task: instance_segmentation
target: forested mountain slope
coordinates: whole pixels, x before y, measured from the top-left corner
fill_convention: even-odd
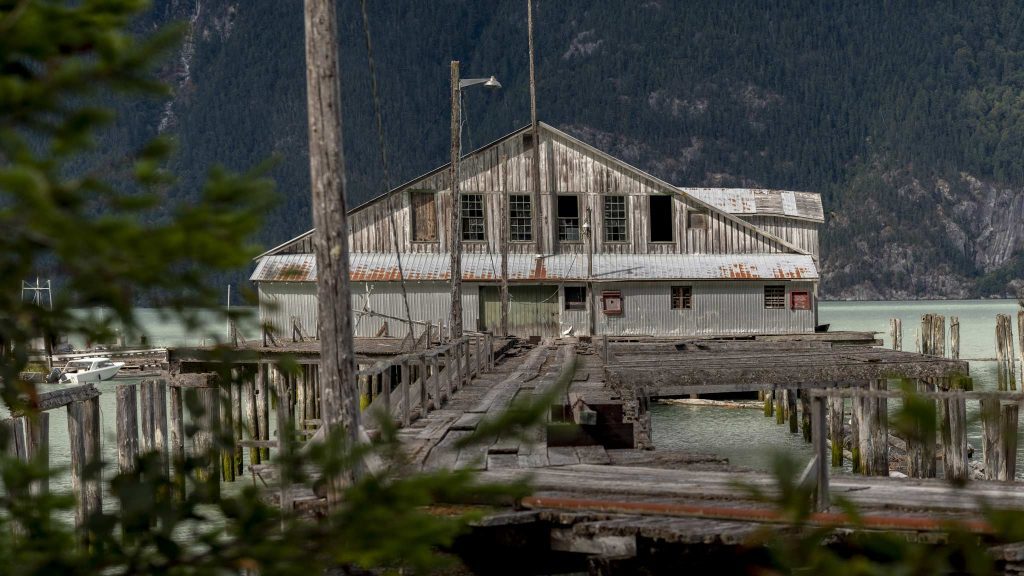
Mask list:
[[[536,0],[540,118],[679,186],[758,186],[817,191],[823,195],[827,217],[823,237],[823,294],[831,298],[958,297],[1016,294],[1024,280],[1024,1],[843,2],[733,0],[724,2]],[[180,147],[172,167],[183,177],[174,193],[187,199],[214,160],[240,170],[273,155],[283,206],[269,216],[262,241],[270,246],[310,228],[306,139],[302,3],[296,0],[166,0],[139,24],[141,31],[173,20],[190,22],[189,39],[163,72],[176,87],[172,102],[133,106],[104,149],[118,155],[158,130],[177,135]],[[449,142],[448,61],[460,59],[464,76],[497,75],[505,89],[466,91],[468,150],[529,122],[526,0],[404,0],[368,2],[394,185],[446,162]],[[373,120],[362,20],[356,0],[340,1],[345,144],[353,204],[385,190]]]

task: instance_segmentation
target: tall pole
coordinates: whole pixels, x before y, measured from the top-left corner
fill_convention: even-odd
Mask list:
[[[342,429],[348,445],[354,446],[358,439],[359,415],[357,390],[354,375],[354,354],[349,273],[344,160],[343,156],[338,41],[335,2],[331,0],[305,0],[305,38],[310,167],[314,227],[313,243],[317,267],[318,314],[321,328],[319,372],[322,385],[322,417],[328,437]],[[343,485],[341,478],[332,478],[328,488],[328,501],[332,506],[339,501]],[[348,472],[348,481],[359,475],[358,466]]]
[[[540,136],[537,115],[535,67],[534,58],[533,19],[532,0],[527,0],[528,8],[528,22],[529,56],[531,127],[533,138],[531,175],[533,191],[533,232],[535,239],[537,253],[543,253],[543,220],[541,216],[540,156]]]
[[[587,284],[586,288],[588,320],[588,331],[590,336],[595,336],[595,326],[596,304],[593,291],[593,241],[592,212],[589,206],[586,209],[585,239],[587,255]]]
[[[508,318],[509,308],[509,297],[508,268],[510,213],[508,182],[508,169],[504,168],[501,180],[502,193],[501,197],[502,209],[500,210],[501,220],[500,232],[501,272],[500,297],[500,335],[507,338],[509,334]],[[505,168],[507,160],[507,155],[502,151],[499,164]]]
[[[453,60],[451,64],[451,159],[449,173],[449,178],[451,185],[451,245],[451,291],[450,334],[452,339],[459,339],[463,333],[461,290],[461,267],[462,245],[461,216],[461,201],[459,193],[459,166],[461,142],[461,109],[459,99],[460,94],[459,79],[459,61]]]

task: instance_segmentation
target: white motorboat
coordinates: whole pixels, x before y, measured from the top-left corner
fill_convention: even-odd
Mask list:
[[[69,361],[61,371],[60,382],[64,383],[81,384],[92,382],[97,382],[109,380],[114,377],[123,366],[124,362],[113,362],[107,357],[89,357]]]

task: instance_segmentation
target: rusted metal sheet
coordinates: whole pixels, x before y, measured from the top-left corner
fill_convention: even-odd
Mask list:
[[[789,254],[653,254],[635,255],[602,254],[593,256],[593,282],[660,280],[714,279],[727,280],[787,279],[815,280],[820,277],[812,256]],[[562,254],[544,257],[522,254],[511,254],[508,261],[509,281],[587,281],[587,256],[576,254]],[[315,282],[316,272],[313,254],[268,256],[263,258],[250,279],[256,282]],[[398,281],[400,277],[396,255],[387,253],[350,254],[351,281],[356,282],[385,282]],[[450,281],[450,258],[446,253],[410,253],[402,255],[403,270],[407,281]],[[463,280],[469,282],[492,282],[500,280],[500,257],[492,254],[463,254]]]
[[[785,216],[810,220],[817,222],[824,222],[824,215],[820,195],[814,193],[767,189],[721,188],[681,188],[684,192],[731,214],[742,215],[768,215]]]

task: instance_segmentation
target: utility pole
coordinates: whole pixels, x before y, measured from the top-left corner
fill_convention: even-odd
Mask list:
[[[593,242],[592,209],[588,206],[586,210],[586,220],[583,229],[584,231],[587,255],[587,284],[586,288],[588,319],[588,332],[591,337],[595,336],[595,325],[596,305],[593,288]]]
[[[461,130],[460,82],[459,61],[453,60],[451,64],[451,157],[449,175],[451,186],[452,209],[451,214],[451,290],[450,335],[451,339],[458,339],[463,335],[461,276],[462,239],[461,226],[461,199],[459,193],[459,170]]]
[[[543,253],[543,231],[541,211],[540,158],[540,136],[537,116],[536,85],[533,28],[533,19],[532,0],[527,0],[528,8],[529,67],[531,122],[531,128],[533,136],[532,163],[531,175],[533,188],[533,220],[534,224],[533,231],[536,243],[536,252],[539,254]]]
[[[500,294],[500,335],[507,338],[509,334],[508,318],[509,308],[509,291],[508,276],[509,230],[510,224],[509,220],[510,212],[508,182],[508,171],[506,167],[501,180],[501,186],[502,190],[500,215],[501,219],[500,234],[501,275]],[[508,156],[503,152],[500,158],[500,165],[505,168]]]
[[[359,414],[356,384],[349,274],[344,158],[343,154],[338,39],[335,2],[331,0],[305,0],[305,39],[310,168],[314,227],[313,244],[317,266],[318,315],[321,328],[319,372],[322,384],[322,418],[329,439],[341,429],[349,447],[356,445],[359,433]],[[328,503],[333,506],[339,501],[343,485],[341,478],[332,478],[328,486]],[[361,473],[357,464],[348,474],[352,481]]]

